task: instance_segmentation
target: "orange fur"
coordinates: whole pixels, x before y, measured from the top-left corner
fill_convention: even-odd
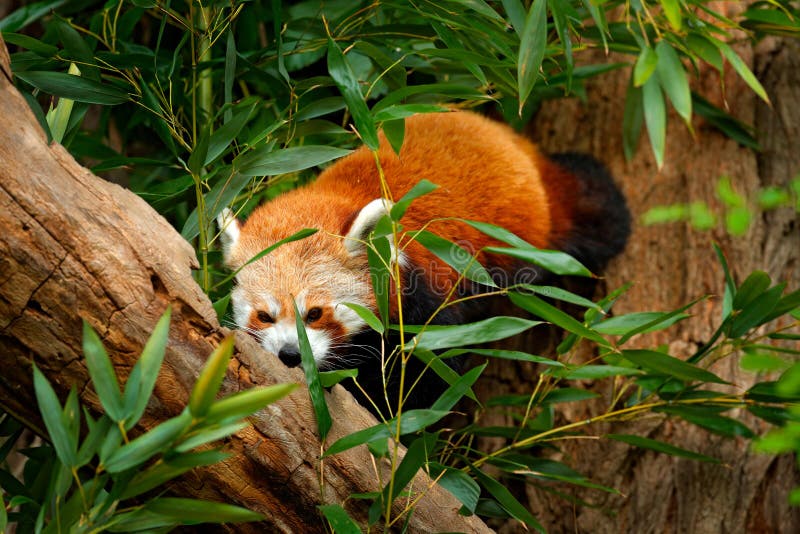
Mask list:
[[[393,200],[398,200],[423,178],[439,185],[437,190],[416,200],[401,221],[405,231],[420,229],[433,219],[450,217],[471,219],[491,223],[505,228],[540,248],[552,247],[570,228],[569,202],[563,202],[573,188],[574,178],[548,162],[531,142],[514,132],[507,126],[469,112],[415,115],[407,119],[404,142],[399,157],[381,134],[379,159]],[[283,195],[255,210],[242,229],[243,239],[257,239],[258,243],[239,258],[242,263],[247,256],[305,227],[317,227],[323,231],[299,243],[290,244],[297,254],[293,261],[301,261],[301,255],[347,259],[343,249],[329,234],[343,235],[359,210],[370,201],[382,195],[373,153],[362,147],[324,171],[314,183]],[[482,233],[460,222],[449,220],[433,222],[427,228],[440,236],[464,245],[471,251],[498,244]],[[450,270],[449,283],[454,283],[458,276],[420,244],[412,242],[403,251],[413,264],[426,268],[436,266],[443,272]],[[489,267],[511,268],[513,260],[503,255],[480,258]],[[275,268],[291,268],[287,264]]]

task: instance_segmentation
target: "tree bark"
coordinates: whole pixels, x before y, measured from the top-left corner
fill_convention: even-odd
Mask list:
[[[166,357],[148,411],[136,431],[143,431],[181,411],[206,357],[228,331],[220,327],[209,301],[192,278],[191,268],[197,264],[193,249],[155,211],[133,193],[97,178],[79,165],[59,144],[49,144],[21,95],[13,88],[7,52],[0,38],[0,286],[0,405],[37,430],[42,428],[33,393],[31,363],[35,362],[61,394],[76,386],[82,401],[98,413],[100,407],[81,355],[81,320],[86,320],[98,331],[123,381],[159,317],[169,305],[173,311]],[[386,481],[388,462],[374,462],[364,446],[321,461],[314,416],[305,388],[298,391],[252,417],[253,426],[229,438],[225,448],[234,455],[226,462],[194,472],[171,486],[175,494],[235,503],[266,514],[264,523],[237,525],[236,532],[327,532],[316,505],[341,502],[358,522],[366,526],[366,502],[348,498],[349,494],[379,491],[377,470]],[[299,369],[287,369],[246,335],[237,334],[236,351],[222,388],[227,394],[257,385],[304,381]],[[489,532],[479,519],[457,515],[461,503],[421,474],[413,481],[414,497],[425,491],[410,520],[413,533],[445,529],[469,532]],[[338,385],[326,397],[335,419],[329,442],[377,422]],[[406,499],[396,502],[395,513],[400,512]]]
[[[639,311],[669,311],[705,294],[722,295],[723,275],[710,243],[719,242],[738,280],[758,268],[796,289],[800,283],[800,222],[794,209],[779,210],[756,217],[746,236],[735,239],[719,229],[704,234],[683,223],[645,227],[637,221],[652,206],[704,200],[721,213],[715,192],[720,176],[729,175],[736,190],[752,199],[755,191],[769,185],[786,185],[800,170],[800,46],[795,39],[767,39],[754,50],[743,45],[737,49],[748,59],[770,96],[772,107],[762,103],[728,65],[722,85],[713,68],[702,69],[695,90],[745,123],[755,125],[761,152],[745,149],[695,116],[693,136],[674,112],[670,114],[664,168],[657,170],[645,133],[635,158],[628,163],[623,158],[621,127],[629,71],[621,70],[603,75],[587,84],[588,101],[562,100],[548,102],[537,115],[530,131],[546,152],[580,151],[593,154],[608,165],[627,197],[636,224],[625,253],[606,270],[603,286],[606,291],[631,281],[635,285],[614,309],[617,314]],[[589,434],[630,433],[664,441],[722,459],[720,466],[643,451],[612,440],[566,440],[560,444],[559,458],[596,483],[619,489],[620,495],[566,485],[552,486],[575,499],[574,503],[532,486],[516,488],[549,532],[617,533],[622,532],[650,533],[797,532],[800,528],[800,511],[789,506],[787,494],[799,481],[792,456],[774,457],[751,452],[748,440],[723,438],[679,420],[660,417],[623,424],[593,425]],[[672,355],[686,358],[708,339],[721,319],[720,297],[694,306],[692,318],[660,334],[638,338],[638,347],[668,344]],[[536,371],[529,366],[504,366],[494,367],[495,380],[478,384],[485,396],[531,390]],[[572,422],[603,413],[612,392],[599,384],[591,386],[604,397],[596,403],[559,404],[561,421]],[[755,376],[738,368],[738,358],[727,358],[710,369],[735,384],[740,392],[753,384]],[[742,410],[729,414],[742,420],[761,435],[768,426]],[[507,414],[487,413],[482,424],[508,424]],[[499,532],[522,532],[516,523],[499,525]],[[523,344],[547,345],[548,339],[524,339]]]

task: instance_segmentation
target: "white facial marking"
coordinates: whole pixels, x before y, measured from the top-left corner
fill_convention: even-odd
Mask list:
[[[226,260],[229,258],[232,250],[238,242],[240,234],[240,225],[233,211],[226,207],[222,211],[217,218],[217,223],[221,231],[220,238],[223,250],[223,255]]]

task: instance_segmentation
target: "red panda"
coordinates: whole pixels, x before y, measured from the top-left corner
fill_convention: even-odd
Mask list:
[[[240,268],[231,297],[235,324],[256,336],[264,348],[292,367],[300,363],[293,300],[303,317],[314,357],[320,369],[359,366],[359,383],[383,399],[380,364],[381,341],[345,303],[354,303],[376,310],[367,261],[365,239],[391,205],[382,196],[375,155],[362,147],[329,167],[310,185],[291,191],[256,208],[242,225],[227,208],[218,216],[225,262],[232,269]],[[436,190],[415,200],[400,221],[404,232],[423,228],[475,251],[498,243],[477,230],[452,218],[476,220],[503,227],[535,246],[569,252],[595,273],[625,246],[630,224],[625,200],[604,168],[590,157],[578,155],[543,156],[532,142],[500,123],[469,111],[415,115],[406,119],[404,140],[398,157],[381,133],[379,159],[392,200],[398,200],[423,178],[439,186]],[[421,324],[428,320],[458,279],[458,274],[417,242],[411,241],[396,254],[403,276],[403,316],[407,324]],[[465,306],[447,307],[433,319],[433,324],[449,324],[482,318],[479,298]],[[508,256],[482,254],[478,259],[493,275],[510,279],[524,266]],[[254,263],[244,264],[267,247],[305,228],[317,228],[321,231],[302,240],[285,244]],[[423,385],[418,387],[429,394],[437,389]],[[390,319],[395,322],[397,311],[393,305]]]

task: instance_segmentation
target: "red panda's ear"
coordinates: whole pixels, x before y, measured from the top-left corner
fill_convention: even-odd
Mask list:
[[[220,229],[220,236],[223,252],[223,257],[226,264],[229,260],[231,251],[238,241],[240,233],[240,224],[233,211],[226,207],[222,211],[217,218],[217,223]]]
[[[388,214],[392,206],[391,202],[382,198],[378,198],[370,202],[360,210],[353,220],[345,236],[344,245],[347,251],[353,256],[365,253],[367,245],[366,241],[369,235],[374,229],[379,220],[384,216]]]

